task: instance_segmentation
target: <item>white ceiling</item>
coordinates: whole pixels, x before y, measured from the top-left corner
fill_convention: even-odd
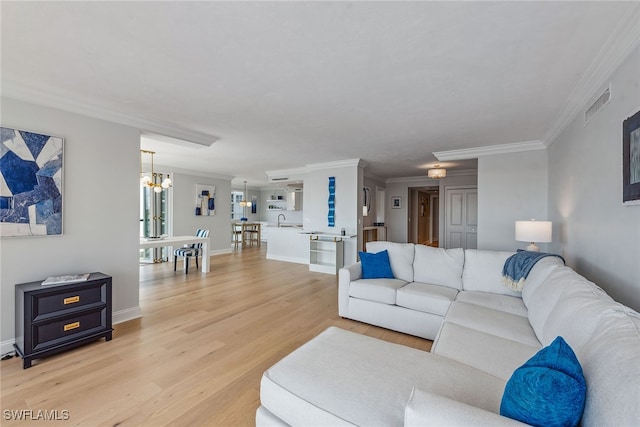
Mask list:
[[[436,162],[433,152],[542,140],[558,121],[578,85],[627,16],[639,6],[636,2],[155,2],[1,2],[3,94],[36,93],[47,99],[63,99],[69,104],[86,106],[88,111],[112,112],[149,123],[149,130],[188,131],[206,138],[220,138],[209,147],[188,148],[164,142],[147,142],[145,148],[156,148],[156,163],[236,177],[234,182],[266,183],[265,170],[297,168],[306,164],[360,158],[368,162],[367,174],[383,178],[425,175],[427,167],[439,163],[454,169],[474,167],[469,161]]]

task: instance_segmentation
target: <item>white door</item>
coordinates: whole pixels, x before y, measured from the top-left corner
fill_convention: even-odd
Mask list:
[[[477,249],[477,187],[449,187],[445,189],[445,241],[443,247],[450,248]]]

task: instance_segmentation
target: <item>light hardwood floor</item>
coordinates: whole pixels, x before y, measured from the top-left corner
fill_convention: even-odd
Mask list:
[[[333,325],[377,338],[425,350],[431,349],[430,341],[341,318],[337,315],[337,276],[309,272],[306,265],[266,260],[264,246],[213,257],[211,272],[205,275],[194,269],[187,275],[180,271],[174,273],[172,262],[140,267],[140,302],[143,318],[114,326],[114,339],[108,343],[102,340],[74,350],[34,362],[34,366],[24,371],[19,358],[2,361],[0,366],[2,425],[159,426],[248,426],[254,424],[255,411],[259,405],[259,386],[262,373],[280,359],[328,327]],[[33,410],[34,417],[41,410],[68,411],[68,421],[18,422],[6,419],[4,410]]]

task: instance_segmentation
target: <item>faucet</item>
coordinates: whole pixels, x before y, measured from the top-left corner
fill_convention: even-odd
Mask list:
[[[279,214],[277,220],[277,226],[280,227],[280,218],[281,216],[283,220],[286,220],[286,218],[284,214]]]

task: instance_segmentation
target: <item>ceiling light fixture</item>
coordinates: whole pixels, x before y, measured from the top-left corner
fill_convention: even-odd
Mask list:
[[[163,180],[163,175],[154,173],[154,157],[155,152],[146,150],[140,150],[141,154],[141,166],[140,170],[141,180],[141,185],[153,189],[155,193],[160,193],[163,189],[167,189],[172,186],[172,182],[167,173],[167,177]],[[144,175],[143,168],[143,163],[142,159],[144,154],[151,154],[151,176],[147,175]],[[156,183],[156,178],[160,178],[161,182],[160,184]]]
[[[244,181],[244,188],[243,199],[240,203],[240,206],[244,208],[245,207],[251,207],[252,205],[252,203],[251,202],[246,200],[248,198],[247,195],[247,181]]]
[[[428,170],[428,178],[434,179],[438,179],[445,178],[446,176],[446,169],[442,168],[440,168],[440,165],[435,165],[435,168],[433,169]]]

